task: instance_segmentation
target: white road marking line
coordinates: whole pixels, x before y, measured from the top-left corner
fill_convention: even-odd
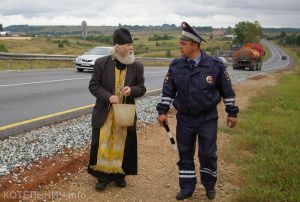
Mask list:
[[[0,87],[5,87],[16,86],[27,85],[38,84],[49,83],[58,82],[67,81],[76,80],[89,79],[92,77],[80,77],[82,78],[77,78],[65,79],[55,80],[43,81],[31,82],[25,83],[9,84],[0,85]]]

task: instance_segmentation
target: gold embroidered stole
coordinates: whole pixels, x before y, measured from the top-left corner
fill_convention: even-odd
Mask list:
[[[107,173],[119,173],[124,174],[122,167],[124,152],[125,143],[127,135],[127,127],[116,126],[114,122],[114,114],[111,106],[109,110],[108,116],[104,124],[101,128],[100,131],[99,144],[97,158],[97,164],[91,167],[93,170],[100,171]],[[119,98],[121,104],[123,96],[121,91],[124,86],[125,79],[127,70],[127,68],[121,71],[115,67],[115,93]]]

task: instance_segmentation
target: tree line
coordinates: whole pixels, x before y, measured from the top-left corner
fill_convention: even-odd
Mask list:
[[[153,37],[149,37],[148,40],[150,41],[154,41],[169,40],[174,39],[174,37],[169,35],[160,35],[154,34],[154,36]]]
[[[295,45],[300,46],[300,34],[296,34],[294,33],[289,35],[284,32],[280,32],[282,33],[277,37],[279,41],[279,43],[284,44],[291,45]]]
[[[113,40],[111,35],[89,35],[91,36],[87,36],[86,40],[88,41],[101,42],[99,43],[112,44],[113,42]]]

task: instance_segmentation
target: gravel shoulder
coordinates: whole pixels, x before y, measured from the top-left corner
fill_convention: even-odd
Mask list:
[[[10,163],[10,171],[6,171],[0,178],[0,201],[17,201],[21,200],[38,201],[136,201],[175,201],[175,195],[179,191],[178,184],[178,169],[176,164],[178,159],[177,153],[173,151],[168,138],[163,128],[154,123],[156,114],[149,107],[149,113],[142,118],[138,125],[138,144],[139,172],[137,176],[130,176],[126,177],[128,186],[123,190],[110,184],[104,192],[98,192],[93,188],[97,180],[86,173],[86,167],[89,156],[89,145],[88,141],[90,134],[76,137],[83,140],[79,147],[73,146],[79,143],[67,140],[69,146],[63,146],[49,154],[33,158],[34,162],[29,163],[24,162],[18,167],[12,167],[17,162],[22,162],[20,158]],[[230,201],[239,190],[243,182],[239,174],[239,170],[234,163],[235,154],[230,151],[231,140],[231,136],[219,131],[218,136],[218,171],[217,194],[215,201]],[[240,109],[245,109],[249,103],[249,98],[256,94],[259,89],[264,86],[275,85],[282,72],[253,77],[235,86],[235,90],[237,95],[237,103]],[[196,154],[195,156],[198,182],[196,190],[193,196],[187,201],[206,201],[204,187],[200,185],[199,166]],[[219,127],[224,127],[226,115],[224,112],[223,104],[219,104]],[[170,128],[175,133],[176,124],[175,113],[173,109],[169,117]],[[83,122],[90,121],[90,116],[84,116],[78,119]],[[156,97],[146,101],[154,106],[158,98]],[[57,132],[57,134],[66,133],[65,129]],[[14,146],[14,142],[10,142],[10,147],[7,145],[7,149]],[[62,127],[67,127],[70,122],[65,122]],[[1,158],[7,155],[6,153],[1,153]],[[90,133],[90,129],[84,133]],[[36,151],[35,147],[32,151]]]

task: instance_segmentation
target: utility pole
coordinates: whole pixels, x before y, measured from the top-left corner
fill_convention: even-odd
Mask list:
[[[84,52],[86,52],[86,38],[88,34],[87,29],[87,22],[86,21],[82,21],[81,25],[82,29],[82,37],[84,40]]]

